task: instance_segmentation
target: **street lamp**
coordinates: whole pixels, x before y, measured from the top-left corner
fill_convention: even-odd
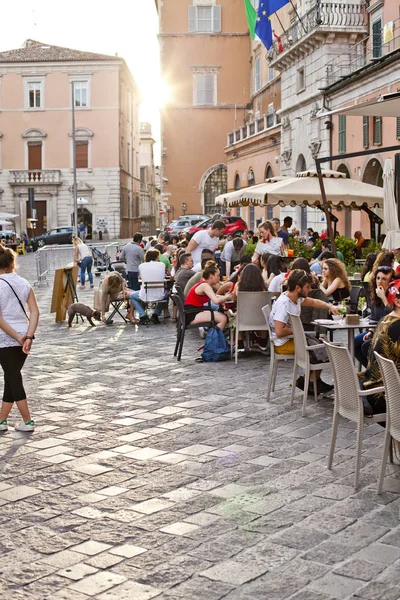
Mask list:
[[[183,202],[181,206],[183,214],[184,216],[186,213],[187,207],[187,203]]]

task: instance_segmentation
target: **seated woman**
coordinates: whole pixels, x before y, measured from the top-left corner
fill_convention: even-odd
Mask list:
[[[279,256],[273,255],[268,257],[267,266],[267,278],[265,281],[265,275],[263,278],[266,284],[268,291],[274,291],[274,289],[270,290],[270,286],[274,278],[286,272],[286,267]]]
[[[277,255],[282,255],[282,247],[283,239],[277,236],[276,230],[274,225],[271,221],[267,220],[259,226],[259,230],[261,239],[257,244],[255,251],[252,258],[252,262],[258,264],[261,256],[266,253]]]
[[[269,278],[267,266],[268,264],[268,260],[272,255],[269,253],[265,253],[261,255],[260,260],[260,265],[262,269],[261,273],[263,278],[264,282],[267,282],[268,278]]]
[[[391,251],[380,251],[382,252],[378,253],[377,257],[373,265],[372,271],[374,271],[380,266],[385,266],[390,267],[394,270],[395,257],[394,253]]]
[[[266,291],[266,286],[258,266],[254,264],[247,264],[241,272],[233,293],[236,300],[237,296],[237,292],[253,292]],[[264,351],[267,350],[267,331],[263,331],[255,332],[255,339],[253,345]],[[243,333],[239,332],[238,352],[243,352],[244,350]]]
[[[350,296],[350,289],[351,287],[343,264],[337,259],[331,258],[325,260],[322,266],[322,275],[323,279],[320,288],[327,297],[332,296],[334,302],[338,302],[342,301]]]
[[[387,291],[391,283],[394,273],[390,266],[379,266],[376,270],[372,272],[370,279],[369,291],[371,302],[371,312],[369,317],[371,321],[379,321],[387,314],[392,311],[386,296]],[[355,336],[354,340],[355,344],[355,358],[365,367],[367,367],[369,350],[374,330],[372,329],[367,332],[362,332]]]
[[[381,372],[373,351],[375,351],[385,358],[392,360],[400,374],[400,351],[399,347],[400,331],[400,278],[391,283],[388,291],[387,298],[388,302],[392,309],[390,313],[383,317],[379,323],[374,333],[369,350],[369,359],[367,368],[363,376],[363,388],[367,390],[382,386],[383,384]],[[374,395],[366,397],[367,401],[363,403],[367,410],[373,414],[386,413],[386,405],[384,394],[374,394]]]
[[[114,271],[105,277],[102,284],[101,294],[101,316],[103,323],[107,322],[105,315],[109,308],[110,302],[119,299],[128,299],[129,295],[126,289],[125,281],[119,272]],[[134,321],[131,307],[126,317],[129,321]]]
[[[365,261],[361,274],[360,278],[362,282],[369,282],[370,280],[370,276],[371,276],[374,263],[377,257],[377,253],[369,253],[366,258]]]
[[[188,293],[185,300],[185,319],[186,325],[200,325],[208,322],[212,320],[212,315],[218,327],[223,331],[227,322],[227,318],[224,313],[214,311],[209,309],[209,301],[218,306],[232,299],[232,294],[228,293],[221,295],[215,293],[213,287],[218,285],[220,280],[220,271],[214,261],[207,261],[202,274],[202,279],[191,288]]]

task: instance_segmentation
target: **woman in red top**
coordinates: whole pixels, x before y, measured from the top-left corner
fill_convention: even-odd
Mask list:
[[[215,322],[220,329],[224,329],[227,322],[227,317],[222,313],[209,310],[208,302],[211,300],[214,304],[220,305],[232,298],[232,294],[228,293],[222,296],[218,295],[214,292],[213,286],[217,285],[220,280],[220,271],[214,261],[208,261],[203,271],[203,279],[191,288],[185,300],[185,317],[186,325],[192,324],[197,325],[208,322],[212,319],[211,313],[213,313]]]

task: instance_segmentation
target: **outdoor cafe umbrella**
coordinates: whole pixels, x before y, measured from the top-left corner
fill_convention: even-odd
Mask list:
[[[227,207],[235,207],[240,205],[242,198],[245,198],[249,189],[260,194],[260,199],[250,203],[257,205],[263,205],[264,201],[263,199],[270,189],[272,185],[287,178],[280,176],[267,178],[263,183],[249,187],[222,194],[216,197],[215,202],[216,205],[223,205]]]
[[[309,170],[297,173],[295,177],[287,177],[273,184],[263,187],[263,184],[243,189],[240,196],[231,206],[254,204],[264,206],[287,206],[306,205],[312,207],[322,206],[321,192],[316,170]],[[346,178],[345,173],[329,170],[323,170],[322,174],[324,178],[325,189],[329,208],[346,207],[360,209],[365,205],[371,208],[383,205],[383,189],[377,186]]]
[[[384,164],[383,176],[384,210],[384,220],[387,230],[386,236],[382,246],[387,249],[396,249],[400,248],[400,231],[394,191],[394,171],[391,159],[387,158]]]

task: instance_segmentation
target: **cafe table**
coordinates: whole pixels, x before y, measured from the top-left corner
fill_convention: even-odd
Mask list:
[[[345,318],[340,320],[317,319],[310,324],[317,325],[329,331],[347,331],[348,339],[348,349],[351,356],[354,362],[355,353],[354,334],[356,329],[374,329],[377,324],[375,321],[371,322],[368,318],[364,319],[360,319],[359,324],[347,324]]]

